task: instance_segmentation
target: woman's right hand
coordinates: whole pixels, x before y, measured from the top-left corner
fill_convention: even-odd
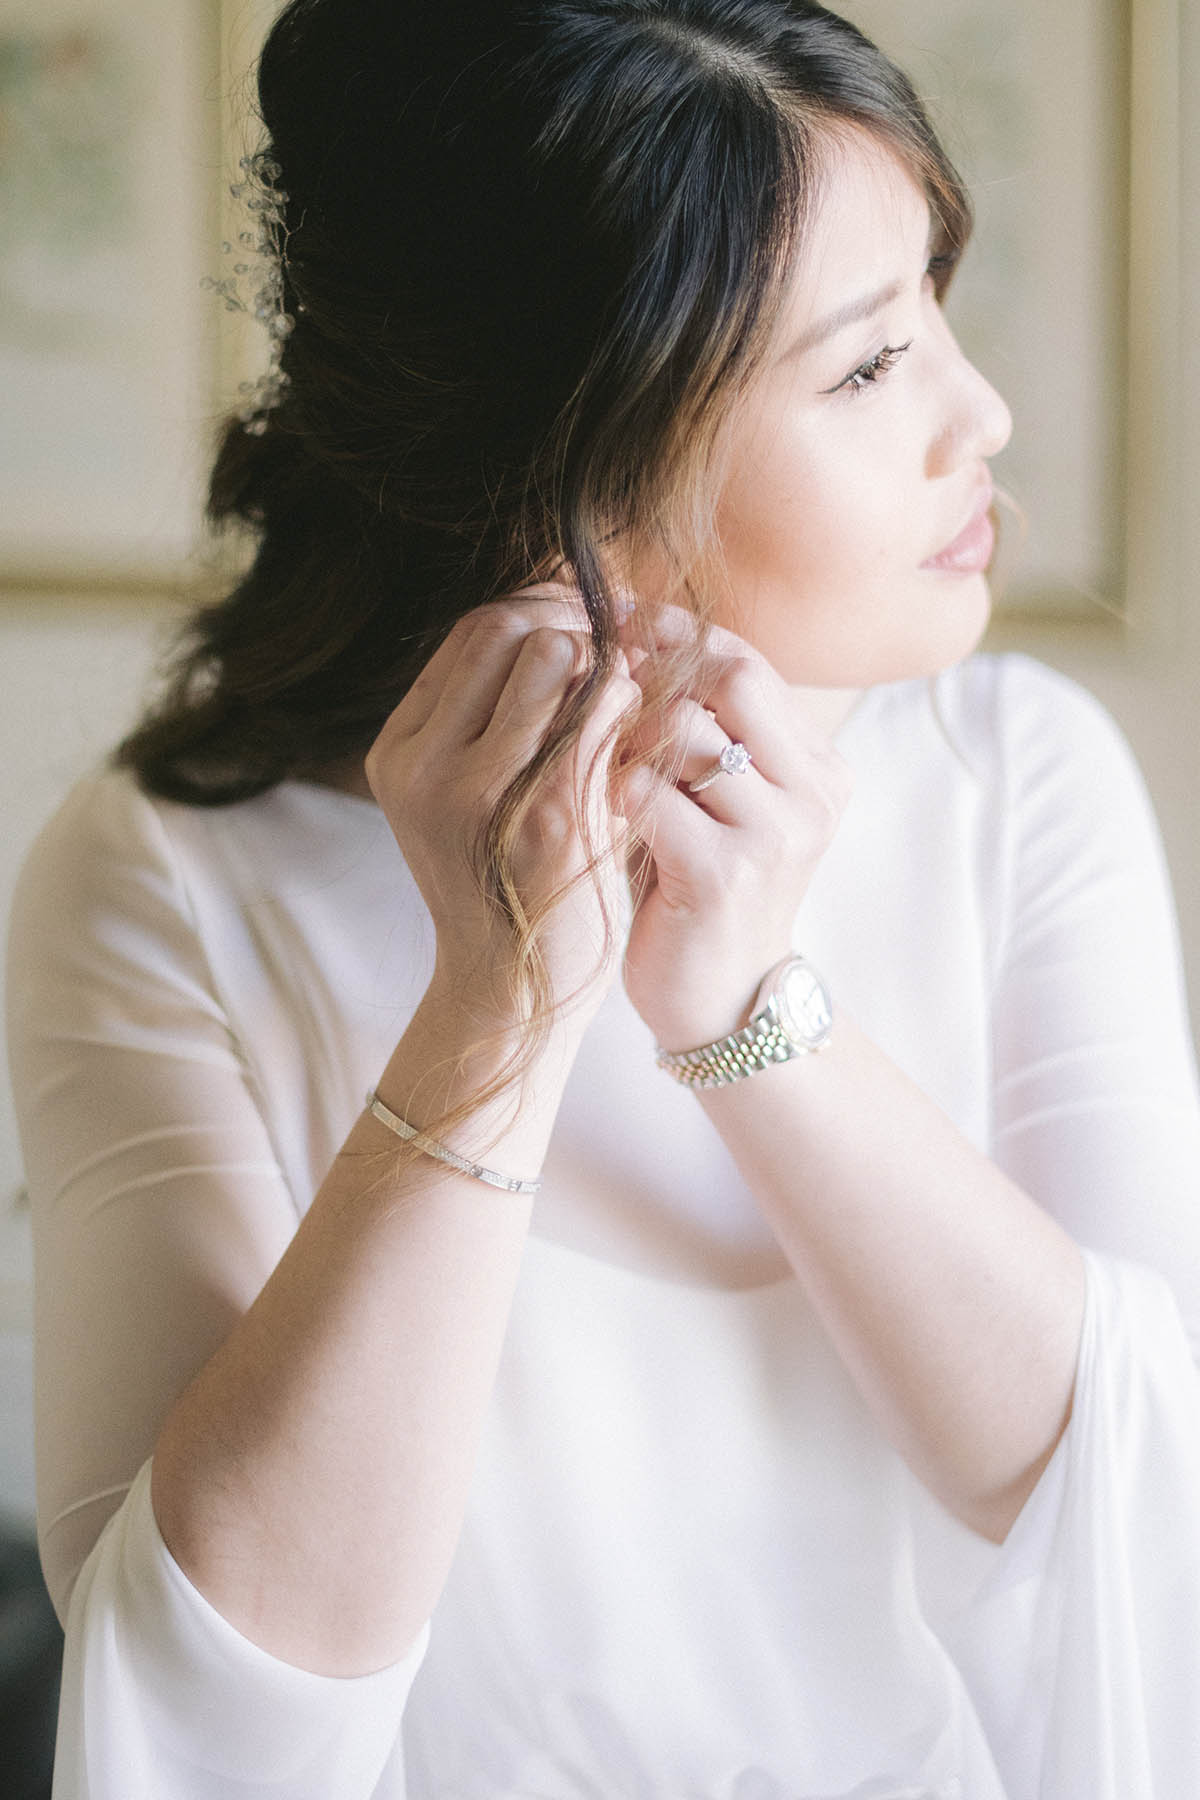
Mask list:
[[[488,821],[505,790],[538,753],[570,691],[587,667],[587,619],[575,589],[546,583],[478,608],[455,625],[387,721],[366,759],[367,780],[403,851],[436,925],[438,979],[452,992],[471,992],[473,1012],[500,1027],[519,1021],[512,993],[516,932],[481,888],[479,851]],[[641,702],[623,655],[593,705],[576,744],[537,785],[513,844],[513,875],[526,916],[536,919],[549,903],[552,910],[538,938],[557,1005],[568,1003],[587,1021],[619,966],[622,944],[606,942],[605,917],[618,918],[624,878],[626,827],[609,802],[609,769],[617,721]],[[594,878],[581,879],[590,849],[602,858]]]

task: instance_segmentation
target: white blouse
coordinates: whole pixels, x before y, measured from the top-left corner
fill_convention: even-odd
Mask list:
[[[192,1586],[162,1544],[149,1499],[149,1459],[165,1413],[269,1275],[424,990],[432,963],[432,926],[384,819],[369,801],[297,782],[233,808],[194,809],[145,798],[123,772],[81,783],[37,842],[21,882],[10,945],[10,1044],[35,1225],[39,1515],[46,1574],[67,1628],[55,1800],[605,1800],[1197,1800],[1200,1765],[1200,1112],[1169,885],[1148,799],[1123,739],[1092,697],[1027,657],[978,655],[937,679],[872,689],[838,735],[857,780],[849,810],[796,919],[795,941],[874,1040],[1083,1246],[1088,1288],[1073,1417],[1053,1459],[1002,1547],[973,1535],[924,1490],[883,1438],[793,1277],[745,1287],[733,1275],[773,1240],[696,1098],[654,1069],[652,1039],[618,987],[597,1017],[574,1068],[548,1159],[457,1557],[431,1622],[403,1663],[350,1681],[285,1665],[242,1637]],[[644,1230],[645,1257],[600,1255],[579,1236],[571,1199],[586,1189]]]

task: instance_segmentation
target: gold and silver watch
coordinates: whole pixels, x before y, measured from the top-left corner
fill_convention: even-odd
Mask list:
[[[749,1023],[725,1038],[694,1049],[675,1053],[657,1050],[657,1065],[685,1085],[706,1088],[729,1084],[773,1065],[822,1049],[831,1037],[833,1023],[831,998],[821,977],[805,958],[794,954],[770,969],[753,1002]]]

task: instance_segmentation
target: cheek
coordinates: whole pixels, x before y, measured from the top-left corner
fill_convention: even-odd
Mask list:
[[[734,581],[752,586],[769,579],[781,561],[798,570],[820,560],[831,522],[829,498],[813,459],[796,435],[783,426],[774,431],[759,430],[736,457],[717,511],[718,532]]]
[[[729,485],[717,517],[731,586],[728,614],[719,620],[754,644],[787,680],[801,685],[858,687],[930,672],[972,649],[987,615],[961,588],[933,589],[918,569],[921,518],[916,514],[914,484],[905,474],[906,452],[892,437],[876,462],[864,457],[862,445],[840,457],[831,456],[827,439],[819,468],[802,456],[746,459]]]
[[[852,606],[860,588],[894,574],[903,555],[905,517],[899,483],[882,472],[864,469],[860,457],[837,461],[826,456],[818,470],[811,458],[795,453],[785,457],[782,444],[775,458],[748,460],[729,487],[718,514],[718,527],[735,593],[748,603],[779,596],[780,589],[791,594],[800,608],[828,599]]]

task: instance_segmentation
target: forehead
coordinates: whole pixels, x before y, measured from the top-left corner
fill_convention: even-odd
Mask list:
[[[913,259],[925,251],[931,212],[926,192],[908,164],[886,144],[860,130],[827,135],[819,149],[812,204],[789,287],[788,316],[790,328],[802,327],[806,319],[822,317],[843,303],[910,276]]]

